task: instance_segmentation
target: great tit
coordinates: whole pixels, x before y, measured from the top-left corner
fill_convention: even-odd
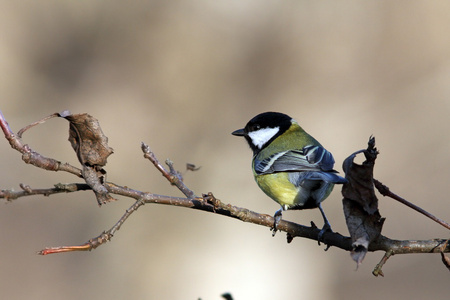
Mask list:
[[[277,232],[277,226],[281,220],[283,210],[296,210],[309,209],[318,207],[323,217],[325,223],[318,237],[319,243],[324,232],[332,229],[320,204],[329,196],[335,184],[342,184],[347,182],[346,178],[336,175],[337,171],[333,170],[334,160],[332,154],[322,147],[319,142],[303,130],[295,120],[285,114],[276,112],[265,112],[256,116],[248,122],[244,128],[231,133],[236,136],[244,136],[253,152],[252,166],[253,174],[258,185],[268,196],[281,205],[280,209],[275,212],[274,218],[273,235]]]

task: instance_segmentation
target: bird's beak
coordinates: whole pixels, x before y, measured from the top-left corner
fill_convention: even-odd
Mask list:
[[[245,129],[239,129],[234,131],[233,130],[232,135],[239,136],[245,136],[246,134],[244,130]]]

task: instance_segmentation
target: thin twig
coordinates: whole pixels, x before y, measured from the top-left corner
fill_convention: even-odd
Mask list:
[[[450,224],[440,219],[428,212],[412,203],[401,197],[390,191],[390,189],[379,181],[375,179],[374,180],[374,185],[383,196],[387,196],[393,199],[398,201],[403,204],[413,209],[429,218],[437,223],[450,230]]]
[[[393,255],[392,251],[387,251],[384,255],[381,260],[376,266],[372,272],[373,275],[377,277],[380,276],[384,277],[384,273],[382,272],[382,268],[389,258]]]
[[[58,253],[78,251],[90,251],[102,245],[111,240],[114,235],[116,231],[118,231],[131,214],[136,211],[136,210],[145,203],[140,199],[128,208],[123,216],[108,230],[103,232],[98,236],[89,240],[85,243],[81,245],[75,246],[63,246],[46,248],[38,252],[38,254],[43,255],[53,254]]]
[[[0,198],[5,198],[8,202],[25,196],[38,195],[48,196],[53,194],[74,192],[78,191],[87,190],[92,190],[87,184],[77,183],[73,183],[67,184],[57,183],[53,188],[39,189],[32,189],[29,185],[20,184],[21,190],[16,191],[12,189],[8,190],[0,190]]]
[[[102,232],[99,236],[91,239],[86,243],[78,246],[72,246],[54,247],[45,249],[39,254],[44,254],[78,251],[86,251],[94,249],[110,240],[114,234],[132,213],[144,204],[159,204],[185,207],[217,214],[234,218],[250,223],[264,226],[271,228],[274,221],[272,215],[262,214],[243,208],[224,203],[218,199],[211,193],[193,199],[178,197],[173,197],[143,192],[126,187],[120,186],[109,182],[104,184],[110,193],[133,198],[137,200],[110,230]],[[440,239],[412,241],[392,240],[383,236],[381,236],[369,246],[369,251],[389,251],[393,254],[420,253],[450,253],[450,246],[445,239]],[[13,199],[25,196],[38,195],[50,195],[63,192],[72,192],[91,189],[85,184],[56,184],[55,188],[43,189],[32,189],[28,186],[22,185],[23,191],[2,191],[4,194],[0,196],[8,199],[8,195]],[[301,237],[316,240],[318,235],[319,229],[314,226],[308,227],[284,220],[280,221],[279,229],[286,232],[291,237]],[[338,233],[328,232],[324,236],[327,245],[334,246],[348,251],[352,249],[351,239]]]
[[[23,133],[29,129],[37,125],[45,123],[48,120],[55,117],[58,117],[59,115],[58,113],[54,113],[38,121],[32,123],[26,126],[18,131],[17,136],[20,138],[22,138]]]
[[[158,160],[153,152],[151,151],[149,146],[143,142],[141,144],[141,148],[144,153],[144,157],[150,160],[153,164],[171,184],[176,186],[186,197],[190,198],[194,198],[195,196],[194,192],[187,187],[184,183],[179,173],[174,170],[173,164],[170,160],[166,160],[166,164],[170,167],[170,171],[167,171],[164,167]]]
[[[65,171],[73,174],[81,178],[81,169],[75,167],[67,163],[62,163],[54,159],[45,157],[31,149],[28,145],[24,144],[19,136],[13,133],[8,123],[5,119],[1,111],[0,112],[0,127],[1,127],[6,139],[8,140],[12,148],[18,151],[23,154],[22,159],[25,163],[34,165],[35,166],[46,170],[57,171]]]
[[[125,196],[136,200],[109,230],[103,232],[98,236],[79,246],[68,246],[48,248],[38,252],[43,255],[54,253],[77,251],[88,251],[96,248],[108,242],[131,215],[134,212],[145,204],[162,204],[186,207],[235,218],[243,221],[272,228],[274,220],[272,216],[251,211],[247,209],[223,203],[211,193],[205,194],[201,197],[195,196],[194,192],[185,185],[181,176],[174,168],[172,163],[167,159],[168,170],[159,162],[155,155],[146,144],[142,143],[142,148],[145,158],[149,159],[154,165],[171,184],[176,186],[186,197],[173,197],[143,192],[109,182],[102,183],[109,193]],[[394,254],[415,253],[450,253],[450,247],[447,239],[438,239],[418,241],[414,240],[409,241],[393,240],[381,235],[369,245],[369,251],[386,251],[385,255],[373,272],[382,275],[381,268],[388,258]],[[12,148],[22,153],[24,161],[43,169],[56,171],[63,170],[81,177],[81,170],[67,164],[63,164],[53,159],[45,157],[34,151],[13,133],[0,111],[0,126]],[[22,191],[4,190],[0,191],[0,197],[9,200],[32,195],[50,195],[63,192],[72,192],[91,189],[86,184],[59,184],[49,189],[33,189],[26,185],[21,185]],[[307,227],[281,219],[278,229],[288,233],[288,241],[297,236],[317,240],[319,229],[315,226]],[[351,238],[332,232],[326,232],[323,237],[323,241],[329,246],[334,246],[348,251],[352,250],[352,243]],[[416,207],[392,192],[376,180],[374,184],[386,194],[411,207]],[[434,217],[438,223],[448,224]],[[26,127],[21,132],[33,126],[33,124]],[[418,210],[428,216],[426,212]]]

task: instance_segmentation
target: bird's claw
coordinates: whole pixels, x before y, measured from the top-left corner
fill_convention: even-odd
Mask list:
[[[318,235],[318,243],[320,246],[322,240],[323,243],[323,236],[325,232],[332,232],[332,231],[331,227],[329,223],[325,223],[323,227],[320,231]]]
[[[282,216],[282,209],[276,211],[274,215],[274,223],[272,229],[271,227],[272,235],[274,237],[278,229],[278,226],[281,220]]]
[[[277,229],[274,223],[274,227],[271,228],[272,233],[272,237],[274,237],[277,231]]]

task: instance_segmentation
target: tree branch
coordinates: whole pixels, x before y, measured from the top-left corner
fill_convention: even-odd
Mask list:
[[[450,230],[450,224],[438,218],[430,213],[401,197],[390,191],[390,189],[379,181],[375,179],[374,180],[374,185],[383,196],[387,196],[393,199],[398,201],[403,204],[413,209],[429,218],[437,223]]]
[[[81,178],[81,169],[75,167],[67,163],[62,163],[54,159],[45,157],[31,149],[28,145],[24,144],[20,136],[13,133],[2,113],[0,109],[0,126],[6,138],[10,144],[12,148],[22,153],[22,159],[25,163],[30,164],[43,169],[53,171],[64,171],[75,175]],[[22,133],[32,125],[30,125],[19,131]],[[43,119],[45,120],[49,118],[49,117]],[[43,123],[39,121],[38,123]]]
[[[135,201],[109,230],[103,232],[98,236],[81,245],[46,248],[37,253],[42,255],[65,252],[78,251],[89,251],[98,247],[111,240],[114,235],[134,212],[146,204],[158,204],[180,206],[234,218],[246,222],[271,228],[275,222],[272,216],[255,212],[247,209],[224,203],[209,193],[198,196],[184,184],[182,177],[174,168],[171,161],[167,159],[168,170],[159,162],[156,156],[144,142],[141,146],[145,158],[150,160],[153,164],[170,183],[178,188],[187,197],[175,197],[144,192],[115,184],[111,182],[104,182],[103,186],[109,193],[135,199]],[[381,268],[390,256],[397,254],[416,253],[450,253],[450,244],[447,239],[435,239],[418,241],[414,240],[394,240],[380,235],[369,244],[368,251],[385,251],[385,255],[374,271],[374,275],[382,275]],[[56,171],[60,170],[70,172],[78,177],[82,177],[81,169],[57,161],[51,158],[47,158],[32,150],[28,145],[24,144],[19,136],[13,133],[0,111],[0,126],[12,148],[22,153],[24,161],[42,169]],[[83,183],[60,184],[52,188],[42,189],[33,189],[29,186],[21,184],[21,191],[7,190],[1,190],[0,197],[9,201],[22,197],[34,195],[43,195],[47,196],[65,192],[74,192],[93,189],[90,185]],[[280,221],[278,229],[287,233],[287,239],[289,243],[294,237],[302,237],[317,241],[320,230],[313,224],[309,227],[284,220]],[[352,239],[335,232],[326,232],[321,239],[328,247],[333,246],[348,251],[355,251]],[[40,123],[40,121],[27,127],[21,133],[35,125]]]
[[[183,178],[182,178],[181,174],[174,169],[173,164],[168,158],[165,163],[169,166],[170,171],[167,171],[162,165],[156,158],[155,154],[151,151],[148,145],[143,142],[141,144],[141,148],[144,153],[144,157],[150,160],[153,164],[171,184],[176,186],[186,197],[191,198],[195,197],[194,192],[187,187],[183,182]]]
[[[12,190],[14,189],[8,190],[0,190],[0,198],[5,198],[8,202],[25,196],[38,195],[48,196],[54,194],[63,193],[67,193],[86,190],[92,190],[87,184],[79,183],[63,184],[61,183],[55,184],[53,188],[41,189],[32,189],[29,185],[25,185],[21,183],[19,185],[22,190],[18,191]]]

